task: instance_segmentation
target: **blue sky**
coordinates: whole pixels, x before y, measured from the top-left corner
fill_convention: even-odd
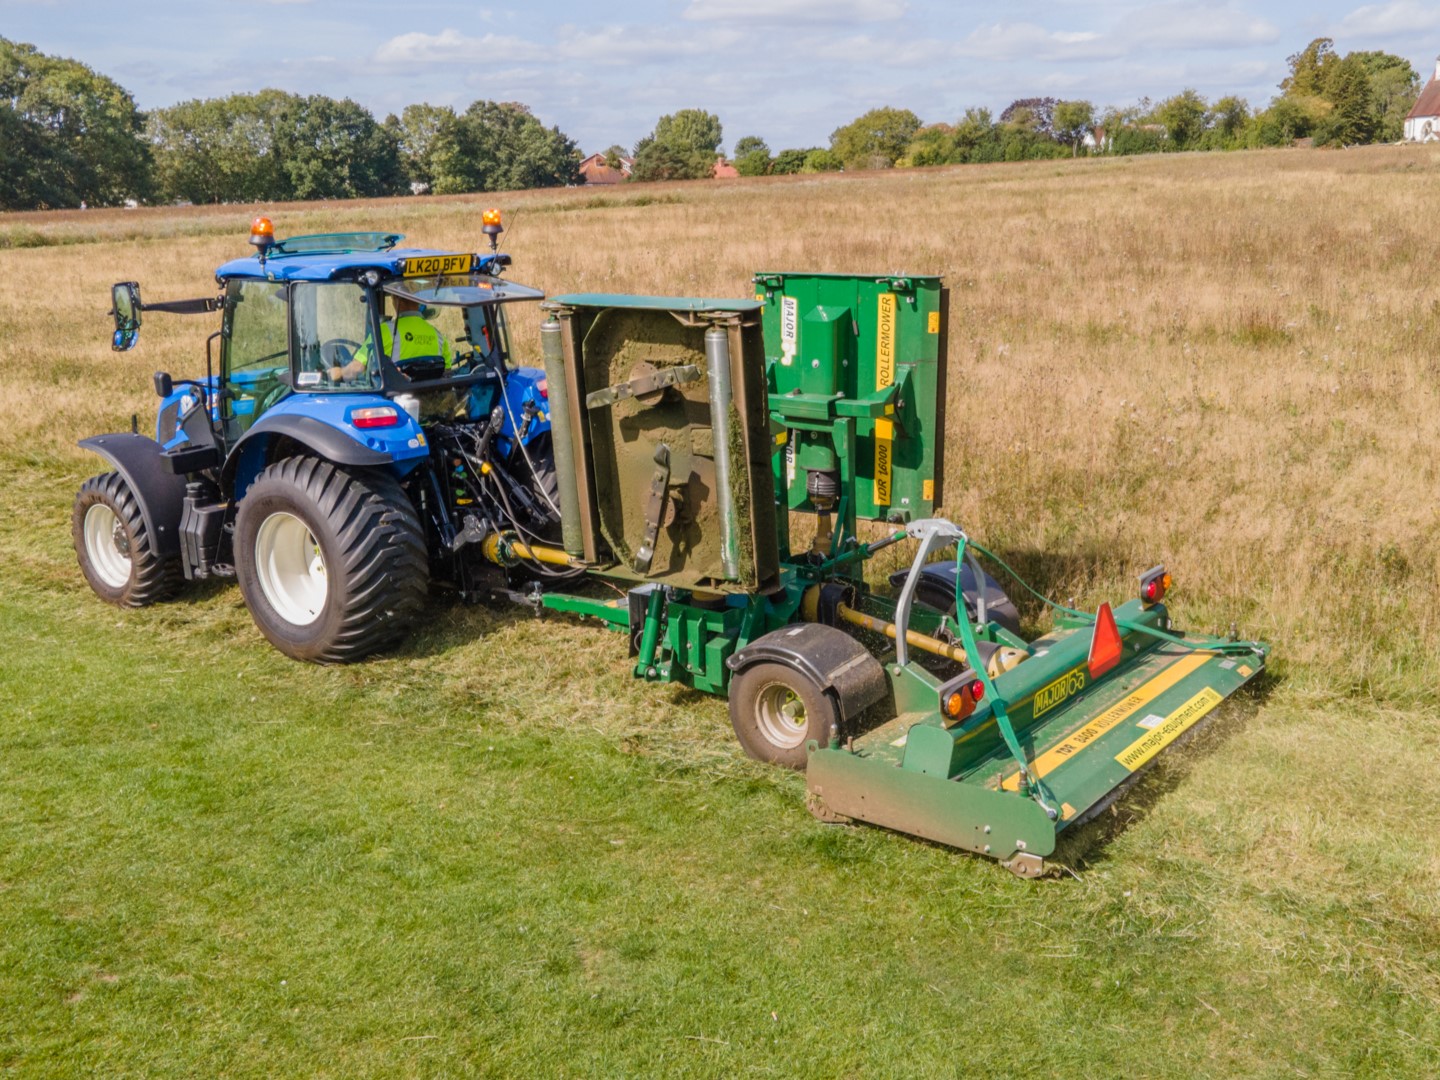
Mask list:
[[[826,144],[831,130],[874,106],[910,107],[926,121],[953,121],[970,105],[1001,109],[1014,98],[1045,95],[1089,99],[1099,107],[1195,88],[1211,99],[1233,91],[1263,105],[1285,72],[1285,58],[1319,35],[1335,37],[1339,51],[1380,48],[1407,57],[1427,79],[1440,49],[1440,0],[1269,2],[1254,0],[1163,2],[1081,0],[945,3],[934,0],[656,0],[646,3],[529,2],[499,5],[451,0],[148,0],[103,4],[73,0],[0,0],[0,35],[88,63],[128,87],[142,108],[266,87],[356,99],[380,117],[418,100],[461,107],[478,98],[523,101],[547,124],[557,124],[587,151],[635,143],[662,113],[695,106],[720,114],[727,148],[741,135],[759,134],[775,149]]]

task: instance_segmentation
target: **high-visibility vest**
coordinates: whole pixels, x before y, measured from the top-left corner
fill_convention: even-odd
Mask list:
[[[395,318],[382,321],[382,348],[386,356],[394,356],[393,345],[396,328],[401,335],[399,353],[395,358],[398,365],[403,365],[411,361],[441,359],[448,373],[452,365],[451,347],[440,332],[418,312],[406,311]],[[368,340],[354,355],[355,360],[368,362]]]

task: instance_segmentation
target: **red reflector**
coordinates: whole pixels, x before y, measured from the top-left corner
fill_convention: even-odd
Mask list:
[[[399,415],[396,409],[388,407],[375,407],[358,409],[353,411],[350,418],[351,422],[356,428],[365,429],[384,428],[398,426],[399,422]]]
[[[969,687],[971,697],[975,702],[979,702],[983,698],[985,690],[984,683],[977,679],[972,682]]]
[[[1097,612],[1096,621],[1089,654],[1088,669],[1090,677],[1094,680],[1117,665],[1122,655],[1122,639],[1108,602],[1101,604]]]

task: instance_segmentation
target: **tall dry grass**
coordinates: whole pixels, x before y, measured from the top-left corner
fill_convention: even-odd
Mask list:
[[[745,296],[755,269],[942,273],[952,289],[947,511],[975,535],[1015,557],[1044,589],[1091,602],[1130,588],[1132,573],[1164,558],[1177,574],[1180,620],[1209,629],[1231,622],[1277,643],[1277,666],[1297,692],[1436,702],[1432,664],[1440,646],[1437,377],[1440,373],[1440,153],[1420,147],[1357,151],[1197,155],[585,190],[269,207],[280,234],[362,228],[399,228],[421,245],[465,249],[482,245],[478,211],[493,203],[506,209],[515,277],[554,292],[588,290]],[[0,450],[9,466],[4,529],[24,531],[26,518],[54,528],[76,478],[95,467],[73,441],[154,416],[148,374],[202,369],[207,321],[152,316],[134,354],[110,353],[104,316],[109,282],[137,278],[150,298],[203,295],[219,262],[242,254],[251,206],[21,215],[0,218]],[[533,323],[521,318],[515,338],[533,356]]]

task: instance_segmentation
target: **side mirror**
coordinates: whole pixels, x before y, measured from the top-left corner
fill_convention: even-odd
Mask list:
[[[112,342],[113,351],[129,351],[136,343],[141,323],[141,303],[138,282],[124,282],[112,285],[112,309],[110,313],[113,317],[115,326]]]
[[[158,371],[154,373],[154,386],[157,396],[163,399],[169,397],[173,392],[173,381],[171,376],[168,372]]]

